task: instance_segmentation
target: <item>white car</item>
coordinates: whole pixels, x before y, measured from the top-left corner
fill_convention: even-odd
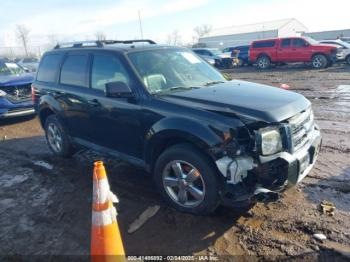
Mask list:
[[[320,41],[320,43],[336,45],[338,48],[337,56],[337,60],[342,61],[346,61],[346,63],[350,65],[350,44],[346,42],[339,39],[335,40],[324,40]]]

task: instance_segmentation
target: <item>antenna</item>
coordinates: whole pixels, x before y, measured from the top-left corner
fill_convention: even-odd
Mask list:
[[[143,39],[143,32],[141,18],[140,10],[138,10],[139,24],[140,29],[141,39]]]

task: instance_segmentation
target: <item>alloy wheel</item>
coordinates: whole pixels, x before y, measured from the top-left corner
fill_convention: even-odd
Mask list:
[[[314,67],[317,68],[318,68],[322,67],[322,63],[323,65],[321,57],[317,56],[313,59],[313,63],[312,61]]]
[[[194,207],[199,205],[203,202],[205,195],[205,184],[201,174],[200,174],[199,170],[189,163],[181,160],[175,160],[168,163],[164,169],[162,176],[163,184],[166,192],[171,199],[177,204],[184,207]]]
[[[62,137],[61,133],[59,129],[54,123],[50,123],[48,126],[47,135],[48,141],[52,149],[57,153],[59,153],[62,149],[63,144],[62,143]]]
[[[265,69],[267,67],[268,63],[267,58],[264,57],[260,59],[259,62],[259,67],[263,69]]]

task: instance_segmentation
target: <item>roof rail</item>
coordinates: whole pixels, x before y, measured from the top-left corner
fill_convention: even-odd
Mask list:
[[[82,41],[72,42],[58,43],[54,48],[54,49],[67,48],[72,48],[91,47],[103,47],[104,45],[115,44],[124,44],[143,43],[155,44],[157,43],[152,40],[146,39],[140,39],[136,40],[102,40]]]
[[[106,44],[127,44],[140,43],[144,43],[155,44],[157,43],[152,40],[146,39],[139,39],[135,40],[106,40],[100,41],[101,43]]]

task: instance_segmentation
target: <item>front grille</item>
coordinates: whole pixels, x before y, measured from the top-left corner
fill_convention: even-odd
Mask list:
[[[310,142],[310,136],[314,127],[314,119],[313,114],[311,108],[308,108],[306,111],[302,112],[288,120],[291,130],[291,136],[293,153],[297,151],[309,142]]]
[[[31,99],[31,84],[28,84],[24,85],[12,86],[0,87],[0,90],[4,91],[6,94],[6,98],[10,100],[11,102],[16,103],[24,101]]]

